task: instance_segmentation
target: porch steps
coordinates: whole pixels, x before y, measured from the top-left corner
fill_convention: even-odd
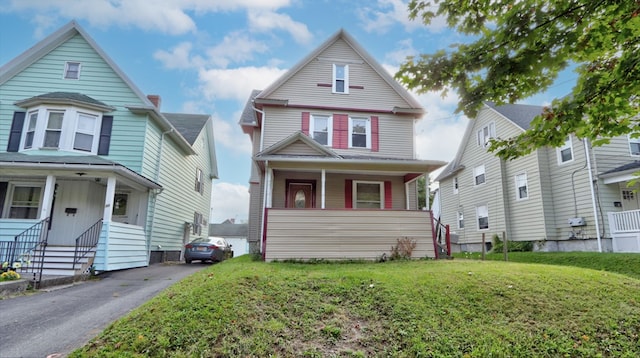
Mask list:
[[[95,252],[91,252],[84,257],[79,264],[76,264],[75,271],[73,266],[75,247],[71,246],[47,246],[45,253],[43,265],[43,275],[68,276],[74,276],[80,274],[90,266],[89,262],[93,262],[93,257]],[[34,255],[41,255],[41,251],[36,251]],[[37,261],[32,259],[33,262]]]

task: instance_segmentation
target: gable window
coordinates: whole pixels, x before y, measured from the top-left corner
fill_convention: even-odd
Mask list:
[[[384,187],[383,182],[359,181],[353,180],[353,198],[354,208],[383,208],[384,200]]]
[[[477,218],[478,228],[480,230],[485,230],[489,228],[489,221],[488,206],[486,205],[483,205],[476,207]]]
[[[476,167],[473,170],[474,181],[474,185],[479,185],[485,183],[486,180],[485,175],[485,165],[481,165]]]
[[[349,118],[349,147],[354,148],[371,148],[371,124],[369,118]]]
[[[64,79],[79,79],[80,73],[80,65],[82,65],[78,62],[66,62],[65,66]]]
[[[640,137],[635,137],[635,138],[630,135],[628,137],[630,152],[631,156],[640,156]]]
[[[457,212],[457,217],[458,229],[464,229],[464,213],[462,208],[458,208],[460,209]]]
[[[195,191],[200,192],[198,193],[203,194],[204,189],[203,174],[202,170],[198,168],[196,170],[195,187]]]
[[[324,115],[312,115],[311,118],[309,131],[313,139],[319,143],[323,145],[330,145],[332,142],[332,124],[331,117]]]
[[[459,190],[459,188],[458,177],[454,177],[453,180],[453,194],[458,194]]]
[[[26,185],[22,184],[13,186],[12,192],[10,195],[10,199],[8,202],[7,218],[22,219],[37,219],[41,200],[42,187],[35,185]]]
[[[477,144],[481,147],[486,148],[491,138],[495,138],[496,137],[495,130],[495,124],[496,123],[492,122],[478,130],[477,135]]]
[[[344,65],[334,64],[333,67],[333,78],[332,89],[333,93],[341,93],[348,94],[348,90],[349,86],[348,82],[348,65]]]
[[[561,147],[557,148],[557,154],[558,164],[562,164],[573,161],[573,153],[571,136],[568,136],[564,143]]]
[[[518,200],[527,199],[528,197],[528,189],[527,176],[526,172],[515,176],[516,195],[516,199]]]

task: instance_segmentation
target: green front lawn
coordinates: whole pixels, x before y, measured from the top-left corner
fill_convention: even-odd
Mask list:
[[[99,356],[104,357],[237,357],[335,357],[405,357],[428,356],[457,357],[500,357],[617,356],[635,357],[640,355],[640,279],[610,272],[573,267],[507,262],[466,260],[418,261],[397,261],[382,263],[324,263],[308,264],[255,262],[244,256],[214,265],[174,285],[151,301],[115,323],[81,350],[74,352],[71,357]],[[631,263],[638,273],[640,254]]]

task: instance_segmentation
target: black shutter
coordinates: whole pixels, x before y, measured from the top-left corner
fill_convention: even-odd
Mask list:
[[[103,115],[98,148],[98,155],[109,155],[110,139],[112,130],[113,120],[113,116],[104,116]]]
[[[14,112],[12,125],[11,126],[7,148],[7,152],[18,152],[20,145],[22,131],[26,114],[26,112]]]
[[[7,194],[8,182],[0,182],[0,217],[1,219],[2,215],[4,204]]]

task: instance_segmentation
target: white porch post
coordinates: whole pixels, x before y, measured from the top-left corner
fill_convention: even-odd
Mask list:
[[[272,168],[269,168],[267,174],[267,208],[271,208],[272,207],[273,187],[273,177],[274,177]]]
[[[429,172],[425,172],[425,189],[426,197],[425,204],[426,210],[431,210],[430,205],[430,183]]]
[[[110,176],[107,180],[107,184],[105,202],[104,210],[103,215],[103,223],[108,223],[111,221],[114,201],[116,182],[116,177]]]
[[[326,170],[324,169],[322,169],[321,174],[321,209],[325,209],[325,196],[326,190]]]
[[[56,177],[52,175],[47,175],[43,196],[42,194],[42,204],[40,213],[39,220],[43,220],[49,216],[51,209],[54,196],[55,189]]]

